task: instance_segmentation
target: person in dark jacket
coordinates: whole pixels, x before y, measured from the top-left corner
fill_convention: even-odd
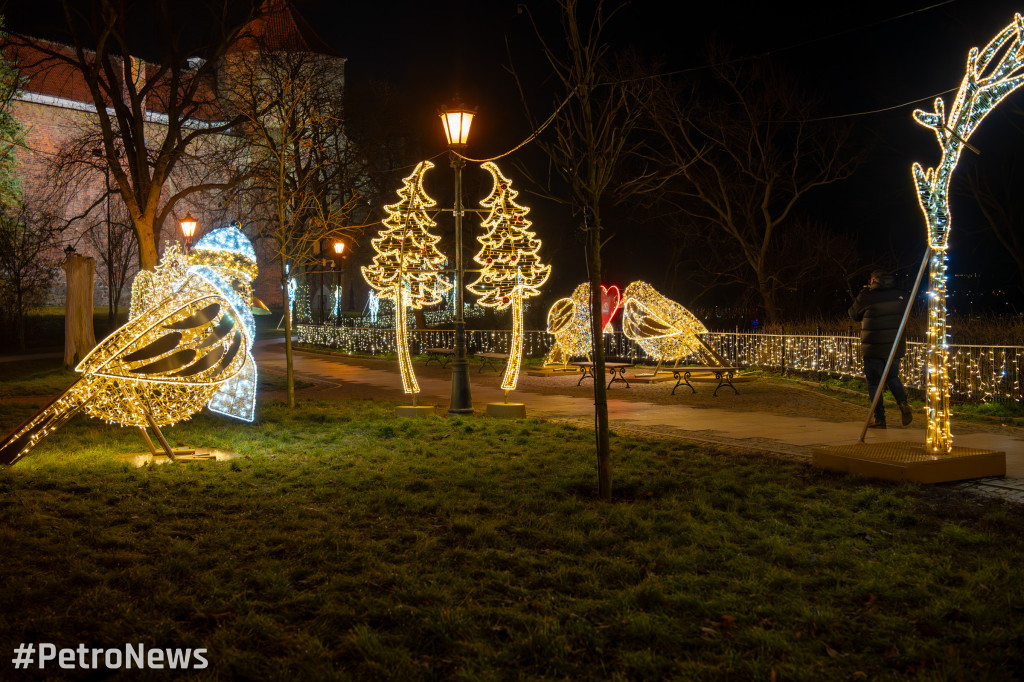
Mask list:
[[[884,270],[876,270],[871,273],[869,284],[861,290],[847,314],[855,321],[861,322],[861,336],[864,374],[868,385],[869,396],[873,397],[881,381],[885,366],[894,343],[898,343],[890,371],[885,379],[885,384],[898,404],[903,426],[909,425],[912,419],[912,412],[907,400],[907,394],[898,374],[899,361],[905,354],[906,345],[903,337],[897,338],[904,311],[909,302],[909,292],[896,288],[894,275]],[[868,427],[882,429],[887,428],[883,402],[881,398],[875,408],[874,419]]]

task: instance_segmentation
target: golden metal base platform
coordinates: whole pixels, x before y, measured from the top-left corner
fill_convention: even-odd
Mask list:
[[[131,453],[117,456],[119,460],[137,467],[141,467],[149,464],[182,463],[219,461],[226,461],[239,457],[236,452],[207,447],[198,448],[173,448],[174,460],[162,453],[155,454],[151,452],[139,453]]]
[[[486,406],[486,416],[494,418],[515,419],[526,418],[526,413],[525,404],[521,403],[488,403]]]
[[[573,366],[565,367],[561,365],[554,366],[532,367],[526,370],[527,376],[547,377],[552,376],[573,375],[579,373],[579,369]]]
[[[645,373],[641,372],[626,377],[630,383],[646,384],[667,382],[676,380],[671,370],[661,370],[656,375],[650,372]]]
[[[907,442],[884,442],[880,443],[861,443],[813,448],[812,460],[814,466],[830,470],[900,482],[937,483],[1006,475],[1005,452],[954,446],[949,454],[936,456],[927,452],[922,444]]]
[[[432,416],[435,414],[434,406],[430,405],[426,406],[395,406],[395,417],[414,418],[420,418]]]

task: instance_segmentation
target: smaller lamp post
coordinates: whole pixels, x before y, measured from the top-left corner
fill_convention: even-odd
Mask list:
[[[186,215],[180,222],[180,226],[184,239],[185,249],[186,255],[188,252],[191,244],[198,224],[195,218],[192,217],[190,213],[186,213]]]
[[[461,173],[466,161],[455,150],[464,148],[467,144],[470,128],[476,112],[460,107],[455,107],[450,110],[446,108],[441,109],[440,115],[450,153],[450,162],[455,174],[455,197],[454,212],[456,248],[455,255],[455,266],[456,270],[455,293],[456,318],[455,323],[455,358],[452,364],[452,391],[448,414],[472,414],[473,409],[466,357],[465,328],[463,299],[464,277],[462,250],[462,219],[463,215]]]
[[[336,280],[333,303],[335,307],[335,320],[336,326],[340,325],[341,319],[341,294],[342,276],[343,254],[345,247],[345,243],[337,239],[333,244],[335,266],[336,276]]]

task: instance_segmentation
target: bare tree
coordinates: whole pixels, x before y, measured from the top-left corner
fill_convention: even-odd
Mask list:
[[[647,177],[642,173],[630,182],[615,182],[636,147],[633,136],[642,108],[636,101],[640,91],[635,80],[622,79],[615,71],[621,64],[614,59],[604,35],[619,8],[607,12],[603,0],[581,11],[580,0],[560,0],[562,33],[551,41],[533,24],[545,58],[559,87],[554,103],[567,102],[557,112],[551,124],[551,132],[538,136],[536,143],[551,160],[568,186],[568,195],[561,200],[582,209],[592,306],[591,314],[594,370],[595,422],[599,491],[601,499],[610,499],[612,494],[607,401],[605,383],[605,357],[601,327],[602,232],[604,211],[609,206],[638,191]],[[541,121],[530,108],[521,76],[513,70],[528,116],[536,130]]]
[[[1019,228],[1024,221],[1017,198],[1022,174],[1021,165],[1015,156],[1007,159],[997,173],[983,175],[976,168],[965,175],[965,186],[961,192],[975,200],[986,225],[1011,258],[1016,266],[1019,287],[1024,291],[1024,233]]]
[[[360,187],[360,175],[352,169],[356,164],[344,133],[342,62],[329,56],[306,52],[281,52],[263,48],[236,55],[227,67],[223,87],[227,106],[244,118],[244,135],[250,158],[249,178],[239,189],[251,195],[248,204],[259,208],[248,220],[257,228],[259,238],[272,248],[281,265],[282,288],[287,291],[287,278],[314,265],[324,240],[351,237],[359,231]],[[291,335],[293,326],[290,311],[285,316],[286,359],[289,406],[295,406]]]
[[[186,8],[166,0],[141,3],[130,0],[91,0],[87,3],[61,0],[72,47],[12,35],[23,66],[37,72],[70,67],[87,88],[96,112],[94,127],[63,152],[68,163],[90,165],[92,149],[101,149],[114,186],[128,212],[137,238],[140,267],[151,269],[157,264],[161,227],[177,203],[197,193],[230,187],[238,179],[211,176],[169,189],[169,180],[187,159],[205,148],[203,141],[231,130],[242,118],[224,116],[217,106],[214,87],[216,71],[226,50],[238,37],[245,22],[232,19],[227,3],[195,3]],[[146,51],[160,53],[160,63],[149,63],[132,56],[144,40]],[[204,27],[208,39],[185,46],[198,24]]]
[[[60,231],[54,227],[55,222],[22,204],[13,211],[0,211],[0,310],[5,328],[10,330],[14,341],[23,352],[27,349],[25,320],[28,313],[45,302],[46,296],[57,275]]]
[[[108,331],[112,331],[117,325],[117,312],[121,297],[129,278],[136,270],[138,254],[138,245],[132,225],[122,204],[114,204],[107,202],[105,213],[90,228],[85,236],[85,240],[98,257],[107,289],[108,315]]]
[[[757,293],[769,320],[776,323],[780,318],[779,293],[789,286],[779,269],[779,236],[799,201],[812,189],[839,181],[851,175],[860,160],[846,150],[849,129],[825,122],[811,123],[813,104],[767,61],[731,61],[712,51],[711,81],[688,89],[667,81],[661,81],[657,96],[648,103],[648,118],[657,143],[651,145],[651,158],[679,171],[682,178],[669,187],[668,200],[692,219],[690,225],[705,234],[710,227],[718,248],[708,250],[709,256],[726,255],[713,263],[719,284],[742,284]]]

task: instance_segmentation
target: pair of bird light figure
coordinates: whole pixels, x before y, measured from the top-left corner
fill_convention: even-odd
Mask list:
[[[725,360],[701,338],[708,331],[698,318],[680,304],[665,297],[644,281],[636,281],[627,286],[622,295],[622,327],[624,335],[638,344],[647,354],[658,361],[658,368],[665,361],[678,360],[694,354],[708,366],[727,366]],[[566,364],[571,357],[590,356],[592,347],[591,300],[589,282],[578,286],[571,297],[560,299],[549,309],[547,331],[555,336],[555,343],[546,358],[546,364]]]
[[[98,344],[75,368],[82,376],[70,388],[9,435],[0,445],[0,464],[12,465],[79,411],[111,423],[139,427],[152,452],[156,452],[145,430],[151,427],[170,457],[174,456],[158,428],[187,419],[207,405],[213,411],[247,421],[253,420],[257,371],[252,352],[255,330],[251,307],[253,303],[252,282],[257,273],[256,256],[251,244],[236,224],[210,232],[195,244],[190,254],[183,254],[176,245],[169,246],[155,271],[141,271],[133,282],[130,320]]]

